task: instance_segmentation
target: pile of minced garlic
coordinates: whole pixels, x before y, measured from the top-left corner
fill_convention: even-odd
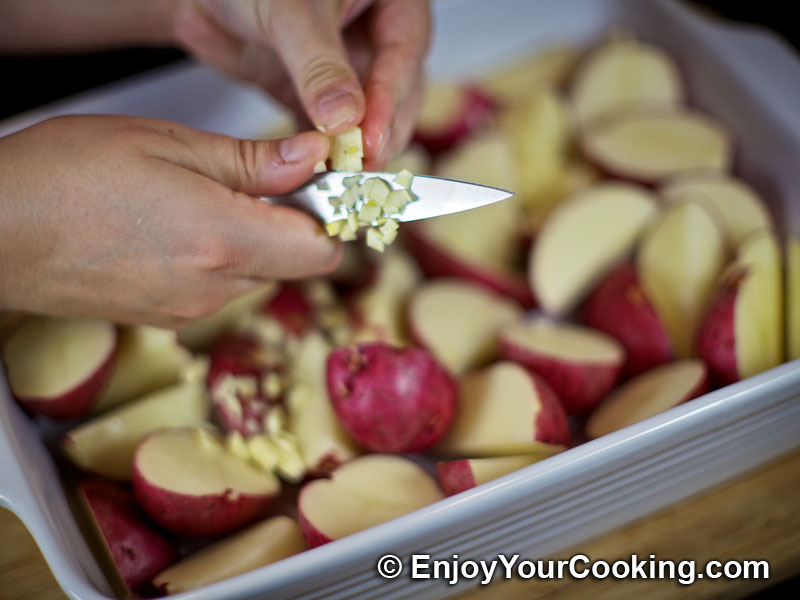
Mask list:
[[[331,196],[330,201],[336,212],[342,213],[342,219],[331,222],[326,227],[329,236],[337,236],[343,241],[351,241],[356,239],[358,230],[363,227],[369,227],[366,232],[366,245],[375,250],[381,252],[396,239],[399,226],[396,217],[402,213],[406,206],[417,199],[410,190],[414,174],[405,169],[393,177],[393,183],[401,188],[395,190],[387,181],[380,177],[367,177],[357,174],[344,179],[345,192],[339,196]],[[329,158],[332,170],[358,172],[363,170],[363,144],[361,129],[357,127],[335,137],[332,141]]]

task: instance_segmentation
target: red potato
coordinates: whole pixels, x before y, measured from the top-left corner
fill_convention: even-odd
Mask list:
[[[560,446],[553,446],[551,451],[525,455],[456,460],[440,462],[436,464],[438,480],[448,497],[506,475],[542,460],[563,450]]]
[[[301,552],[307,548],[298,524],[295,520],[285,516],[278,516],[263,521],[224,538],[198,551],[161,572],[153,580],[153,584],[161,593],[176,594],[189,591],[248,572]]]
[[[543,225],[530,252],[529,267],[529,281],[543,310],[550,315],[565,315],[575,308],[599,281],[630,253],[643,231],[658,214],[657,198],[646,189],[636,185],[612,182],[603,182],[589,187],[558,205]]]
[[[360,449],[344,428],[336,416],[328,393],[327,378],[327,361],[332,348],[322,335],[316,332],[312,332],[301,340],[289,374],[290,383],[286,398],[286,406],[288,414],[288,430],[295,436],[307,470],[314,475],[326,475],[341,464],[353,459],[360,454]]]
[[[136,502],[134,494],[125,486],[97,478],[80,481],[78,488],[81,500],[92,522],[103,541],[104,546],[124,584],[133,592],[145,593],[152,577],[179,560],[178,545],[150,522]]]
[[[634,265],[626,262],[608,275],[587,299],[582,310],[584,322],[589,326],[613,336],[624,346],[626,352],[625,375],[630,377],[671,360],[673,356],[672,346],[664,325],[642,289]]]
[[[702,361],[695,359],[684,359],[671,362],[652,369],[629,381],[609,396],[590,416],[586,424],[586,434],[591,440],[654,416],[687,401],[706,393],[709,388],[708,370]]]
[[[162,389],[96,417],[67,433],[61,443],[62,450],[73,464],[84,470],[118,480],[130,480],[136,447],[147,435],[161,428],[199,426],[208,420],[208,398],[203,381],[185,381]]]
[[[302,532],[310,547],[315,547],[396,518],[443,499],[444,495],[433,478],[422,467],[407,459],[391,455],[372,454],[350,461],[332,472],[330,479],[318,479],[305,485],[299,496],[299,519]]]
[[[476,88],[457,84],[435,84],[427,87],[414,135],[414,141],[433,154],[444,152],[462,142],[472,134],[490,124],[496,111],[496,106],[493,100]]]
[[[517,196],[476,209],[418,222],[403,229],[409,248],[426,274],[431,277],[455,277],[467,279],[513,297],[526,306],[533,306],[533,296],[524,284],[522,274],[517,271],[520,232],[521,206]],[[441,158],[437,165],[435,175],[451,179],[469,181],[504,189],[517,190],[520,177],[509,137],[498,131],[489,131],[470,139]]]
[[[683,109],[643,108],[638,110],[623,107],[599,119],[583,130],[580,141],[581,149],[587,158],[610,176],[647,185],[655,185],[670,177],[697,170],[711,170],[723,172],[729,169],[733,156],[732,143],[729,135],[720,124],[703,114]]]
[[[687,358],[693,355],[697,329],[708,307],[716,282],[725,263],[726,255],[723,235],[716,219],[700,203],[684,202],[669,206],[659,219],[643,238],[639,246],[636,258],[636,270],[647,299],[651,302],[666,330],[675,356],[679,358]]]
[[[502,456],[537,453],[549,449],[553,445],[566,446],[570,444],[569,429],[565,412],[554,392],[541,378],[515,363],[503,361],[481,370],[473,371],[460,378],[459,410],[447,434],[433,450],[438,453],[447,455],[474,456]]]
[[[685,94],[679,70],[669,55],[658,48],[627,37],[615,37],[588,53],[577,69],[571,84],[571,101],[576,114],[582,123],[588,123],[621,106],[632,107],[646,105],[674,106],[683,103]]]
[[[423,451],[439,441],[451,424],[457,401],[457,383],[427,350],[415,348],[400,349],[385,344],[375,343],[335,349],[329,356],[327,366],[327,379],[329,395],[340,422],[352,437],[368,450],[381,453],[402,453]]]
[[[176,332],[147,326],[129,326],[120,329],[118,345],[110,378],[94,408],[94,412],[101,412],[177,382],[183,370],[191,364],[193,358],[191,352],[179,342]]]
[[[290,282],[282,282],[274,295],[266,301],[262,308],[261,312],[276,319],[283,329],[289,335],[297,337],[304,335],[314,324],[314,316],[313,305],[307,297],[303,289],[299,284]]]
[[[742,244],[735,262],[723,278],[722,285],[698,329],[696,348],[698,355],[706,361],[716,380],[723,386],[757,374],[782,363],[784,359],[784,294],[780,245],[773,231],[767,229],[755,233]]]
[[[117,331],[113,323],[81,319],[67,319],[51,317],[31,317],[14,330],[3,348],[3,355],[9,386],[16,399],[31,412],[62,420],[78,418],[90,413],[111,376],[117,344]]]
[[[237,333],[226,335],[213,346],[210,353],[210,364],[207,382],[215,421],[225,433],[235,431],[247,436],[265,433],[268,410],[280,401],[283,393],[282,386],[283,355],[276,350],[264,347],[253,335]],[[278,382],[271,390],[267,384],[272,377]]]
[[[534,308],[536,302],[524,274],[500,264],[491,264],[489,260],[482,261],[474,260],[456,250],[452,250],[429,235],[430,230],[425,227],[412,225],[404,228],[404,239],[409,250],[418,258],[427,276],[431,278],[451,277],[475,282],[489,289],[512,298],[526,308]]]
[[[566,323],[556,323],[544,318],[539,318],[505,325],[498,334],[501,355],[505,358],[516,362],[538,374],[548,383],[561,401],[567,413],[581,416],[591,411],[618,382],[626,356],[623,346],[613,338],[595,330]]]
[[[422,287],[413,295],[409,305],[409,322],[413,337],[419,345],[427,348],[452,373],[457,375],[491,360],[497,355],[496,335],[498,328],[506,323],[518,320],[522,314],[522,308],[510,299],[501,296],[471,282],[441,279],[431,282]]]
[[[256,520],[263,515],[281,487],[276,477],[225,451],[219,437],[200,428],[161,429],[147,437],[137,448],[133,470],[133,488],[140,505],[154,520],[167,530],[183,535],[196,536],[213,536],[230,532]]]

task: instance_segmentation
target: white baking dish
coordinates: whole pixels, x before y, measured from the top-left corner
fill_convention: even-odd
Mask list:
[[[653,418],[397,520],[179,598],[233,599],[263,597],[358,598],[440,597],[460,589],[432,581],[411,582],[405,575],[387,582],[377,577],[376,559],[387,552],[406,558],[412,553],[478,559],[519,552],[531,559],[548,555],[643,516],[753,468],[800,445],[800,360],[701,397]],[[536,48],[562,42],[584,43],[611,25],[621,24],[672,51],[682,63],[693,102],[724,121],[738,138],[737,171],[763,192],[789,231],[800,234],[800,117],[800,63],[788,48],[768,33],[710,23],[676,2],[665,0],[512,0],[487,3],[480,0],[443,0],[436,4],[436,40],[430,67],[434,77],[467,77]],[[31,531],[61,585],[73,599],[95,600],[110,596],[110,589],[75,524],[53,461],[43,442],[48,432],[26,417],[13,401],[3,380],[0,384],[0,502],[17,513]],[[280,113],[254,91],[224,79],[203,67],[182,65],[0,123],[1,135],[53,114],[86,112],[125,113],[169,118],[200,128],[244,136],[268,129]]]

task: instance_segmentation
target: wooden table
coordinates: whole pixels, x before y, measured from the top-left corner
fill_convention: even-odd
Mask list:
[[[732,483],[613,533],[583,544],[556,558],[565,557],[578,552],[611,561],[636,553],[644,557],[654,553],[659,559],[696,559],[700,565],[709,560],[762,559],[770,561],[770,581],[728,581],[703,579],[690,587],[692,598],[738,598],[800,574],[800,451]],[[673,581],[653,581],[573,580],[568,578],[560,581],[511,580],[472,590],[465,598],[529,599],[534,598],[573,600],[590,598],[596,600],[627,598],[667,599],[686,595],[689,590]],[[31,537],[15,516],[0,509],[0,600],[63,600],[67,597],[59,588]]]

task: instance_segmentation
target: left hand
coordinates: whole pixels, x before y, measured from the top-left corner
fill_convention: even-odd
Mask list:
[[[180,5],[173,16],[174,36],[181,45],[200,58],[233,75],[255,82],[277,99],[308,118],[314,126],[331,136],[361,124],[365,142],[365,170],[379,170],[408,143],[421,100],[423,77],[423,61],[428,48],[431,24],[427,0],[191,0]]]

